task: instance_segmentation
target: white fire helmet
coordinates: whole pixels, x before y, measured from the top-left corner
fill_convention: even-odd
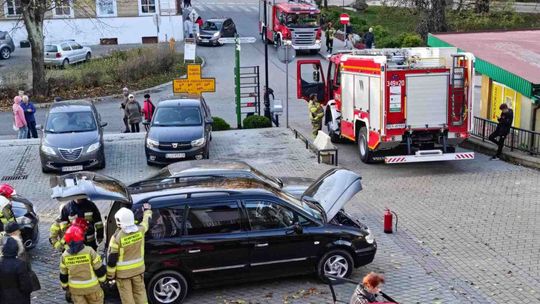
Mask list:
[[[115,213],[115,218],[117,226],[127,233],[135,232],[139,229],[138,228],[135,224],[133,212],[129,209],[124,207]]]
[[[6,198],[5,197],[0,195],[0,211],[6,207],[6,206],[10,204],[10,200]]]

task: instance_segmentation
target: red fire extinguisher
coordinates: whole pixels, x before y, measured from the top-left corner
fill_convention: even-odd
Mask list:
[[[393,219],[393,215],[397,216],[396,217],[395,229],[397,233],[397,229],[398,217],[396,213],[387,208],[385,209],[384,218],[384,232],[387,233],[392,233],[393,231],[392,227]]]

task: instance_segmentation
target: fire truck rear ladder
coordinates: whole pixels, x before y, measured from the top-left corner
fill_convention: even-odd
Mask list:
[[[461,126],[464,122],[464,112],[466,108],[467,102],[467,85],[465,76],[466,72],[466,65],[467,59],[465,55],[452,55],[453,62],[452,66],[451,81],[451,121],[452,125],[457,126]],[[455,120],[456,116],[456,103],[461,100],[461,108],[459,111],[459,120]]]

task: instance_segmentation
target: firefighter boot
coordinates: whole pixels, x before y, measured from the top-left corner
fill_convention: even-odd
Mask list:
[[[122,304],[147,304],[147,298],[146,291],[144,283],[143,275],[141,274],[135,276],[131,278],[123,279],[117,278],[116,281]]]

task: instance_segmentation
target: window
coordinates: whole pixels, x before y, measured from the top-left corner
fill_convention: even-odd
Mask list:
[[[139,0],[140,2],[140,13],[143,14],[155,14],[157,10],[156,7],[156,1],[154,0]]]
[[[14,16],[18,16],[22,14],[21,7],[21,0],[6,0],[5,5],[5,14],[7,17]]]
[[[71,45],[72,50],[79,50],[83,48],[81,45],[75,42],[70,42],[70,47]]]
[[[62,51],[71,51],[71,47],[66,43],[62,43],[64,44],[61,44]]]
[[[239,210],[237,203],[232,202],[230,203],[223,203],[210,206],[198,205],[192,206],[189,208],[186,225],[187,235],[215,234],[228,233],[232,233],[241,231],[241,222]]]
[[[312,222],[297,213],[292,211],[289,209],[276,203],[267,201],[246,201],[246,207],[252,230],[258,230],[277,229],[290,227],[297,223],[308,225]]]
[[[115,16],[117,15],[116,9],[117,10],[116,0],[96,0],[96,12],[98,17],[102,17]]]
[[[72,4],[71,0],[55,0],[54,10],[54,16],[59,17],[72,17],[73,15]]]
[[[147,233],[147,239],[158,239],[178,237],[182,235],[183,224],[184,216],[184,207],[176,207],[174,208],[168,208],[152,209],[152,217],[149,224],[149,230]],[[139,208],[138,214],[136,214],[136,219],[142,219],[142,212]]]

